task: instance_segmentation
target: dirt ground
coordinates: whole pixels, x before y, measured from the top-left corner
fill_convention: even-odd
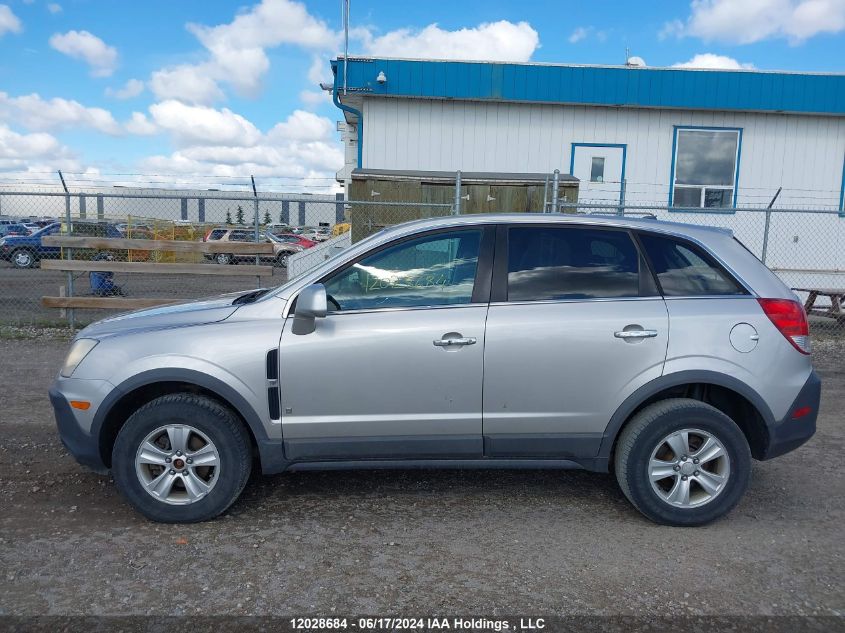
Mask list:
[[[296,615],[446,613],[486,614],[693,615],[702,614],[845,615],[845,479],[839,461],[845,447],[842,413],[845,400],[845,365],[842,346],[821,347],[816,360],[824,384],[818,434],[800,450],[768,463],[755,463],[749,493],[729,517],[707,527],[691,529],[660,527],[645,520],[626,502],[611,476],[572,471],[306,472],[255,479],[227,515],[211,522],[189,526],[158,525],[141,518],[122,501],[109,477],[87,472],[69,456],[58,441],[46,390],[64,355],[66,341],[0,339],[0,615],[257,614]]]

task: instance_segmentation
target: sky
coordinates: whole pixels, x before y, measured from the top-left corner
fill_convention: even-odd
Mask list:
[[[316,192],[336,187],[333,174],[343,166],[343,154],[335,122],[342,117],[318,82],[332,80],[329,62],[342,48],[341,0],[267,0],[244,4],[214,0],[146,0],[139,2],[104,0],[0,0],[0,184],[55,183],[58,168],[78,187],[107,183],[193,186],[199,188],[243,185],[253,174],[261,190],[295,189]],[[603,2],[474,0],[413,2],[351,0],[350,54],[424,58],[603,64],[624,64],[627,49],[650,65],[828,72],[845,72],[845,0],[668,0]]]

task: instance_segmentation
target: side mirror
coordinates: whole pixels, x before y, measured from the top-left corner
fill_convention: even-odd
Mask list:
[[[316,318],[322,318],[326,316],[327,312],[327,297],[325,286],[321,284],[313,284],[303,289],[297,297],[292,328],[292,333],[296,335],[305,335],[314,332],[316,328]]]

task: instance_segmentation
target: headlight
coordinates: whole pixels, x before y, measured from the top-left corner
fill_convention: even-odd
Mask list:
[[[65,360],[65,362],[59,374],[66,378],[71,377],[76,368],[98,343],[95,339],[82,338],[75,341],[72,345]]]

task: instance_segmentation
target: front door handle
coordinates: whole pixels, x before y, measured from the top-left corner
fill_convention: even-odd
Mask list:
[[[474,337],[460,337],[458,338],[446,338],[433,341],[433,345],[439,347],[463,346],[474,345],[478,340]]]
[[[626,330],[614,332],[614,337],[622,339],[639,339],[656,337],[659,333],[655,330],[649,330],[642,329],[638,330]]]

